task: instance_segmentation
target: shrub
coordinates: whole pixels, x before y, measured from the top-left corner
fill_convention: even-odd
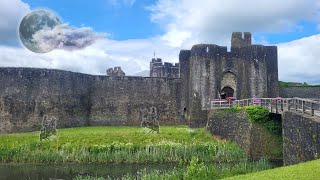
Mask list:
[[[255,122],[259,123],[263,123],[268,121],[269,120],[268,115],[269,117],[269,113],[268,109],[265,108],[260,106],[249,106],[245,108],[245,110],[249,117],[249,121],[253,123]]]
[[[259,106],[249,106],[244,109],[249,117],[249,121],[253,123],[258,123],[265,127],[266,129],[275,134],[281,134],[282,128],[280,123],[277,123],[275,119],[270,118],[269,114],[269,110],[267,108]]]

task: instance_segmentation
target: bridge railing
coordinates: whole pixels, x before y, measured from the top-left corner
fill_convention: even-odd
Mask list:
[[[320,102],[312,100],[299,98],[248,98],[250,99],[234,100],[235,101],[218,100],[210,101],[210,106],[205,108],[206,109],[217,109],[233,107],[259,106],[262,106],[268,108],[271,113],[275,113],[280,114],[284,111],[301,111],[301,112],[309,114],[313,116],[315,115],[319,115],[320,117]]]

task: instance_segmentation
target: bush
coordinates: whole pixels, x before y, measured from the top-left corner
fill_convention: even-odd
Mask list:
[[[249,106],[245,108],[245,110],[249,117],[249,121],[253,123],[258,123],[264,126],[266,129],[275,134],[281,134],[282,129],[281,124],[276,122],[274,119],[270,118],[269,114],[269,110],[264,107],[258,106]]]
[[[268,115],[269,117],[269,113],[268,109],[265,108],[260,106],[249,106],[245,108],[246,113],[249,115],[249,121],[253,123],[255,122],[259,123],[263,123],[268,121],[269,120]]]
[[[226,112],[240,112],[244,109],[243,108],[238,106],[233,106],[235,107],[232,107],[224,109]]]

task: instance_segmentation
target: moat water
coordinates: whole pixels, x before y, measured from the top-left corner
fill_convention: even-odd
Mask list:
[[[140,171],[145,171],[149,172],[155,170],[164,171],[168,171],[173,169],[177,164],[166,163],[162,164],[153,163],[149,164],[114,164],[110,165],[102,164],[96,164],[90,163],[92,164],[0,164],[0,180],[71,180],[80,175],[81,176],[102,177],[108,179],[118,179],[128,174],[134,175]],[[282,160],[276,161],[277,160],[270,162],[273,168],[282,166]]]
[[[116,165],[94,164],[0,164],[0,180],[58,180],[69,180],[74,178],[79,175],[85,176],[87,175],[95,177],[102,177],[107,178],[108,176],[114,178],[120,178],[127,174],[135,174],[139,171],[146,170],[146,171],[159,170],[169,170],[175,167],[177,164],[124,164]]]

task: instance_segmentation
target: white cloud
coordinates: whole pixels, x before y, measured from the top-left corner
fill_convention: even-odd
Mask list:
[[[320,53],[319,49],[320,45],[320,34],[312,36],[301,39],[286,43],[278,44],[279,71],[279,79],[281,80],[295,82],[306,82],[314,84],[320,84]]]
[[[297,22],[302,19],[307,20],[316,20],[315,15],[320,11],[320,6],[317,0],[261,0],[257,1],[251,0],[230,0],[226,1],[222,0],[200,0],[196,1],[192,0],[159,0],[157,3],[149,8],[152,12],[151,19],[155,22],[164,26],[167,31],[166,37],[171,37],[166,40],[170,42],[176,42],[178,37],[169,35],[173,33],[177,34],[181,32],[190,34],[189,39],[185,38],[183,43],[190,46],[190,43],[211,42],[224,45],[229,45],[230,34],[235,31],[264,32],[275,32],[299,30],[301,28]]]
[[[263,0],[255,1],[244,0],[240,1],[236,0],[201,0],[197,1],[191,0],[157,0],[154,6],[150,7],[152,21],[158,23],[165,29],[166,33],[152,38],[125,40],[119,41],[106,38],[97,41],[90,46],[78,51],[71,51],[55,50],[46,54],[35,54],[23,48],[5,46],[1,32],[12,32],[11,28],[15,30],[22,15],[29,11],[29,6],[18,0],[0,0],[0,42],[4,46],[0,46],[0,66],[31,67],[36,67],[62,69],[91,74],[105,74],[105,70],[110,67],[121,66],[126,73],[130,74],[149,69],[149,63],[154,51],[160,57],[169,62],[177,62],[180,49],[190,49],[192,45],[199,43],[214,43],[220,45],[230,45],[231,32],[235,31],[270,32],[301,31],[301,26],[297,22],[301,20],[319,21],[320,3],[316,0]],[[313,83],[320,83],[318,70],[320,66],[318,58],[320,55],[317,49],[320,45],[319,35],[285,43],[279,45],[279,74],[281,80],[292,81],[297,81]],[[136,0],[106,0],[110,3],[116,5],[133,5]],[[10,29],[1,25],[8,17],[10,22]],[[1,11],[5,8],[4,2],[10,4],[7,9],[15,9],[12,11]],[[267,43],[262,37],[259,42]]]
[[[25,15],[29,12],[30,12],[30,8],[29,5],[19,0],[1,0],[0,3],[0,44],[15,45],[19,44],[18,39],[18,28],[20,21],[23,17]]]
[[[56,48],[67,50],[76,50],[84,48],[91,45],[98,39],[100,39],[105,38],[105,34],[101,33],[97,33],[92,30],[92,28],[86,27],[77,28],[73,28],[69,26],[66,24],[60,24],[51,29],[52,28],[43,29],[33,34],[33,40],[41,51],[44,52],[48,52]]]
[[[179,49],[172,48],[163,44],[165,43],[156,43],[162,40],[156,39],[128,40],[124,41],[118,41],[106,39],[100,39],[90,46],[81,50],[68,51],[62,50],[54,50],[48,53],[42,54],[34,53],[24,48],[3,46],[0,46],[0,67],[30,67],[47,68],[60,69],[91,74],[105,74],[105,69],[117,66],[121,66],[125,73],[131,75],[140,71],[147,70],[149,69],[149,63],[154,51],[158,54],[165,54],[162,57],[169,61],[177,61],[177,53]]]

